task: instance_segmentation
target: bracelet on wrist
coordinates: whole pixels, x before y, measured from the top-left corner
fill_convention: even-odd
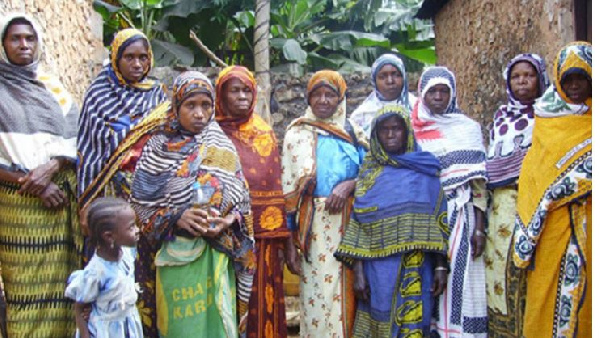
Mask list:
[[[486,236],[485,232],[482,231],[477,229],[475,231],[475,235],[481,237],[486,237]]]
[[[435,271],[448,271],[448,268],[447,268],[443,266],[437,266],[439,267],[435,267]]]

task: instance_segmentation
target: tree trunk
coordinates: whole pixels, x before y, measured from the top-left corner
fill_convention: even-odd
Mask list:
[[[254,48],[254,61],[257,84],[257,103],[255,111],[268,123],[271,125],[270,102],[271,85],[270,82],[270,57],[269,46],[270,24],[270,0],[255,0],[255,11]]]

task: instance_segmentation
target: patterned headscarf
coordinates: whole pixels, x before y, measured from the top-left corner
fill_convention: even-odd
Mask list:
[[[495,113],[493,125],[490,131],[490,144],[488,150],[486,166],[489,180],[488,185],[492,189],[514,183],[519,177],[522,161],[528,149],[531,145],[534,120],[534,114],[533,105],[535,101],[521,102],[515,97],[510,86],[510,75],[513,67],[520,62],[527,62],[533,67],[537,74],[538,82],[538,96],[542,95],[548,87],[549,83],[544,60],[538,54],[519,54],[509,62],[503,74],[506,84],[506,89],[508,101],[506,105],[502,105]]]
[[[332,116],[326,119],[322,119],[313,114],[310,105],[305,112],[304,118],[321,121],[332,124],[344,131],[344,127],[346,119],[346,95],[347,85],[341,74],[336,71],[328,70],[322,70],[316,72],[310,79],[307,85],[307,100],[309,100],[312,92],[318,88],[325,86],[335,91],[338,95],[340,102],[336,111]]]
[[[147,72],[140,81],[135,83],[130,83],[123,78],[117,66],[118,60],[127,46],[136,41],[145,40],[148,44],[148,54],[152,60],[152,53],[149,41],[143,33],[134,29],[124,29],[118,33],[113,42],[111,49],[111,63],[105,66],[86,92],[79,122],[79,129],[77,145],[78,155],[78,191],[81,205],[86,204],[87,195],[86,190],[92,185],[97,183],[96,178],[121,142],[133,128],[145,118],[154,108],[167,99],[164,88],[158,81],[147,79]]]
[[[214,89],[209,79],[202,73],[195,71],[188,71],[179,75],[174,81],[172,93],[172,102],[178,109],[184,101],[193,94],[199,93],[203,93],[208,95],[214,103]]]
[[[440,160],[442,167],[441,182],[447,192],[471,180],[479,178],[486,179],[485,164],[485,151],[481,131],[479,124],[468,117],[458,108],[457,101],[456,81],[453,73],[445,67],[430,67],[423,72],[419,84],[419,100],[413,109],[412,120],[416,138],[423,150],[431,152]],[[449,86],[451,92],[448,106],[442,114],[433,114],[425,104],[424,99],[425,94],[429,89],[438,84]]]
[[[44,46],[43,41],[43,32],[37,22],[30,16],[24,13],[9,13],[1,16],[0,19],[0,37],[4,37],[9,25],[13,20],[18,19],[25,19],[32,26],[34,31],[37,38],[37,49],[33,57],[33,62],[26,66],[21,66],[22,68],[30,71],[36,73],[39,62],[43,53]],[[7,56],[7,55],[3,45],[0,49],[0,61],[4,63],[10,63]]]
[[[586,42],[574,42],[569,44],[559,51],[555,60],[553,71],[553,86],[548,89],[536,104],[536,115],[543,117],[557,117],[574,114],[581,115],[587,113],[592,107],[592,97],[588,98],[585,103],[579,104],[575,104],[566,94],[563,88],[562,83],[569,74],[578,73],[585,75],[591,83],[592,79],[592,45]]]

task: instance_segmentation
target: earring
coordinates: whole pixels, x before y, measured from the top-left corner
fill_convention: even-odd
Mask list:
[[[110,245],[110,249],[114,249],[114,241],[111,241]]]

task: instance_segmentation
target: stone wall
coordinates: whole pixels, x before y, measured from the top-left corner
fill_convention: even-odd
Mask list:
[[[537,53],[544,57],[547,63],[547,68],[551,69],[554,57],[560,48],[574,39],[572,0],[450,0],[435,17],[436,50],[439,64],[447,66],[456,73],[460,106],[472,117],[486,125],[492,120],[492,115],[499,105],[506,101],[505,84],[501,74],[510,59],[519,53],[530,52]]]
[[[272,119],[273,127],[281,143],[287,127],[292,120],[303,115],[307,107],[306,94],[306,86],[312,74],[307,74],[301,77],[295,77],[288,73],[271,73],[271,85],[274,92],[274,98],[277,103],[277,111],[272,111]],[[347,110],[348,114],[354,111],[371,92],[372,88],[370,81],[370,73],[355,72],[353,73],[344,73],[343,76],[347,83],[348,88],[347,93]],[[168,87],[171,91],[172,84],[176,76],[186,69],[158,68],[152,70],[150,75],[158,79]],[[209,77],[214,83],[221,68],[194,68]],[[413,73],[409,73],[409,90],[414,93],[416,89],[417,82],[420,74]]]
[[[101,67],[102,60],[108,55],[102,44],[102,18],[92,9],[92,0],[0,0],[0,15],[9,12],[24,12],[35,18],[42,28],[44,36],[44,51],[42,63],[42,67],[58,76],[65,86],[73,95],[76,101],[81,104],[85,90]]]

